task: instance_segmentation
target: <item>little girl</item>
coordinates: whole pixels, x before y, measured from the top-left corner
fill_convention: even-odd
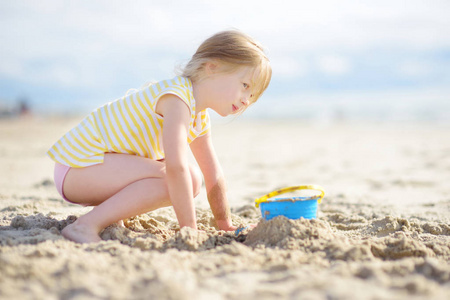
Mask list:
[[[240,113],[257,100],[269,85],[272,71],[268,59],[259,43],[239,31],[225,31],[214,35],[202,43],[179,76],[150,85],[107,104],[94,111],[53,145],[47,153],[50,158],[55,161],[55,184],[62,197],[67,201],[85,206],[95,206],[94,209],[63,229],[62,235],[75,242],[86,243],[100,241],[99,232],[111,224],[165,206],[173,206],[181,229],[185,226],[197,229],[193,199],[200,191],[202,180],[198,168],[188,163],[188,144],[204,177],[208,200],[219,229],[229,231],[236,230],[231,221],[223,173],[212,144],[208,107],[222,116]]]

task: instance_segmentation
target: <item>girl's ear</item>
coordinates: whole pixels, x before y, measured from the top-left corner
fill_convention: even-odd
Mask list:
[[[205,66],[205,70],[207,75],[212,75],[216,73],[219,67],[218,63],[215,61],[208,61]]]

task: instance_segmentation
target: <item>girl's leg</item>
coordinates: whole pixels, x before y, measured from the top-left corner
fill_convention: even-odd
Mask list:
[[[66,227],[62,232],[65,237],[76,242],[91,242],[100,241],[99,232],[107,226],[122,219],[138,215],[161,207],[171,205],[165,180],[165,167],[164,163],[140,157],[123,154],[106,154],[104,164],[78,169],[71,169],[67,175],[64,185],[64,193],[69,200],[79,203],[90,203],[98,206],[72,224]],[[193,181],[194,193],[198,194],[201,184],[201,177],[198,171],[191,167],[191,176]]]
[[[63,229],[62,233],[64,237],[77,242],[96,242],[101,240],[99,236],[100,231],[109,225],[120,220],[141,214],[161,207],[168,206],[171,204],[168,198],[168,192],[164,180],[160,178],[148,178],[139,180],[130,184],[108,199],[92,209],[89,213],[80,217],[72,224]]]

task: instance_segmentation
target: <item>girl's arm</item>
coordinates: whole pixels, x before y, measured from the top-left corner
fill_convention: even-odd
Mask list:
[[[205,135],[194,140],[190,145],[193,154],[204,176],[208,200],[215,219],[220,230],[233,231],[237,228],[231,224],[231,216],[226,193],[225,179],[224,178],[222,169],[216,155],[212,142],[210,133],[205,134]]]
[[[166,174],[166,178],[170,199],[174,208],[179,224],[180,228],[185,226],[197,229],[193,196],[193,190],[191,177],[188,164],[187,154],[188,146],[187,139],[190,117],[190,111],[187,105],[175,95],[168,94],[162,97],[158,102],[156,112],[164,116],[163,137],[163,145],[165,153]]]

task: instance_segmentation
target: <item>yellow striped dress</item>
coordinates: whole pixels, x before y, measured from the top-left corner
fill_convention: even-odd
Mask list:
[[[164,94],[172,94],[177,96],[189,106],[191,115],[187,142],[191,143],[194,139],[207,133],[210,129],[210,121],[207,109],[197,113],[196,110],[191,81],[186,78],[178,76],[170,80],[161,81],[125,96],[96,109],[77,125],[62,137],[48,150],[47,155],[56,162],[68,166],[78,168],[99,164],[103,162],[105,153],[123,153],[142,156],[157,160],[164,158],[164,151],[162,141],[162,133],[164,118],[155,112],[157,102]]]

